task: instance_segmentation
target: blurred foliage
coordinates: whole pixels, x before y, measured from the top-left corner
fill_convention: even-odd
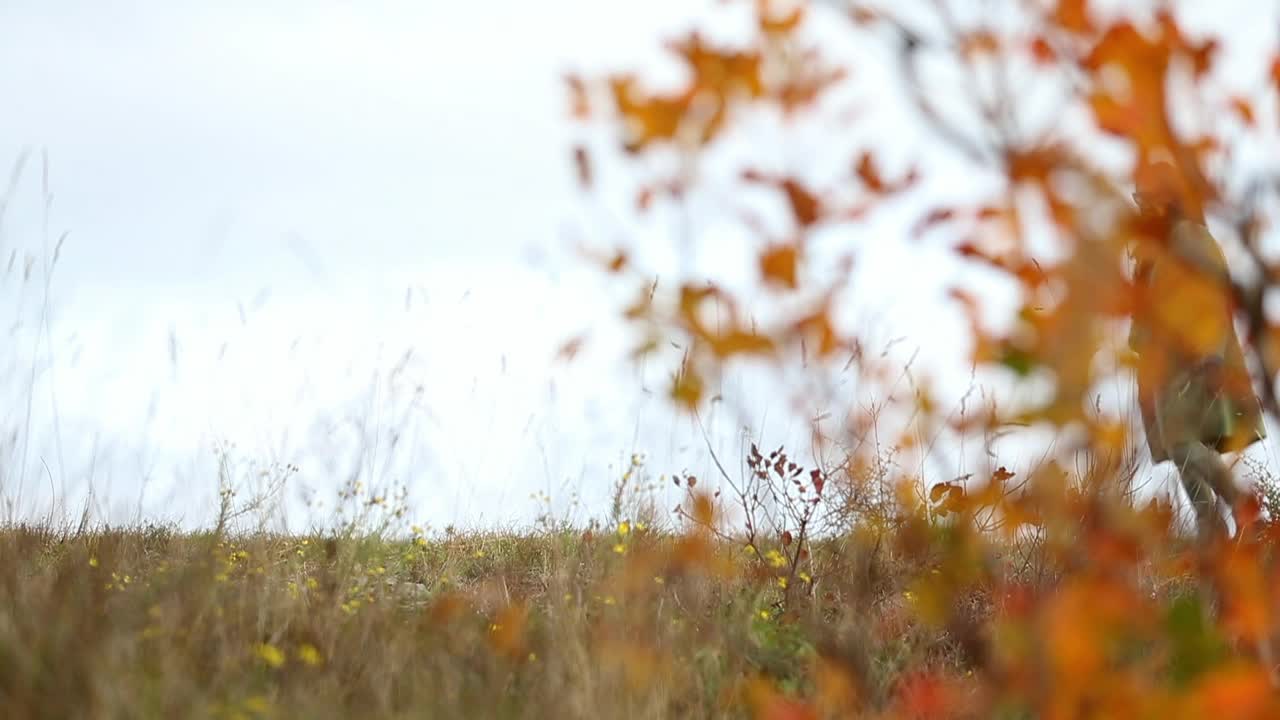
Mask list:
[[[683,217],[668,240],[677,256],[713,246],[719,267],[755,267],[753,287],[688,261],[673,273],[649,237],[589,251],[613,285],[632,293],[620,319],[638,331],[636,357],[671,362],[670,399],[696,417],[724,397],[713,389],[734,368],[770,366],[783,381],[838,368],[885,398],[837,419],[837,433],[815,429],[815,486],[785,458],[781,474],[752,446],[741,479],[721,468],[716,500],[729,500],[734,513],[715,514],[717,538],[754,547],[763,525],[784,541],[779,566],[790,567],[820,537],[871,533],[894,551],[910,621],[933,628],[957,654],[939,667],[915,652],[897,671],[897,703],[867,704],[865,677],[837,691],[797,684],[787,671],[762,667],[748,695],[758,717],[803,717],[866,713],[901,717],[1274,716],[1276,609],[1274,483],[1264,472],[1250,493],[1215,484],[1236,531],[1185,541],[1175,504],[1137,491],[1134,481],[1142,449],[1129,409],[1103,408],[1099,388],[1138,379],[1138,402],[1153,460],[1186,459],[1186,442],[1231,454],[1259,440],[1262,411],[1276,415],[1279,323],[1267,303],[1280,270],[1266,241],[1280,197],[1280,168],[1265,161],[1280,126],[1278,46],[1244,78],[1219,67],[1231,41],[1183,24],[1176,3],[1134,3],[1119,9],[1084,0],[885,3],[754,1],[721,3],[725,17],[751,19],[747,33],[688,32],[667,44],[681,80],[652,85],[630,72],[569,77],[572,112],[582,128],[608,128],[610,141],[583,142],[574,151],[585,198],[596,193],[602,168],[627,167],[623,182],[634,182],[636,219]],[[912,393],[893,392],[902,373],[891,356],[866,353],[867,340],[840,315],[874,218],[895,212],[919,215],[901,242],[908,248],[944,247],[977,278],[1016,289],[1017,308],[994,327],[981,284],[928,289],[904,277],[902,293],[945,292],[968,323],[971,364],[983,378],[1040,389],[974,412],[946,413],[914,373]],[[841,174],[777,162],[760,127],[793,129],[811,118],[823,118],[832,153],[847,153]],[[989,467],[957,478],[920,476],[933,438],[943,431],[988,447]],[[991,448],[1004,433],[1026,427],[1049,430],[1054,440],[1042,463],[1011,472]],[[877,109],[899,102],[933,141],[919,146],[919,134],[862,131]],[[709,211],[737,220],[736,248],[696,228]],[[865,486],[869,467],[882,490],[876,512],[839,503]],[[932,176],[940,171],[975,182],[950,196]],[[856,66],[834,52],[836,38],[869,51]],[[785,223],[760,210],[761,190],[782,202]],[[814,385],[801,383],[794,406],[808,406]],[[1131,323],[1130,348],[1118,349],[1116,336]],[[861,91],[866,94],[852,111],[832,112]]]

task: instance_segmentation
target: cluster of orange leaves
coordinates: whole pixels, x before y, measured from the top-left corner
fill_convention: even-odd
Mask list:
[[[982,62],[1029,63],[1044,72],[1071,78],[1077,89],[1064,103],[1091,116],[1097,137],[1118,141],[1131,155],[1128,174],[1107,169],[1083,142],[1049,132],[1014,134],[980,111],[977,115],[996,138],[978,152],[1006,181],[999,195],[970,206],[931,206],[915,225],[915,240],[949,229],[962,237],[953,246],[957,258],[995,271],[1020,287],[1023,300],[1009,331],[994,334],[984,326],[980,296],[959,286],[949,291],[969,321],[973,363],[1025,376],[1046,370],[1055,390],[1045,403],[957,430],[984,429],[1004,420],[1088,429],[1078,449],[1104,454],[1126,445],[1122,419],[1103,419],[1090,412],[1107,323],[1130,316],[1144,298],[1125,270],[1134,243],[1158,254],[1169,231],[1132,211],[1125,185],[1160,185],[1191,218],[1202,218],[1214,208],[1234,207],[1206,168],[1232,160],[1225,119],[1234,117],[1243,132],[1262,133],[1258,99],[1235,90],[1207,94],[1221,42],[1187,33],[1169,8],[1136,17],[1105,17],[1086,0],[1030,4],[1031,31],[1012,35],[985,25],[963,28],[942,12],[954,61],[975,73]],[[1159,635],[1157,600],[1136,592],[1133,578],[1148,560],[1153,540],[1170,535],[1170,514],[1146,510],[1120,521],[1098,506],[1098,492],[1075,492],[1054,480],[1018,497],[1006,491],[1012,474],[1000,467],[978,493],[958,483],[935,484],[928,498],[940,516],[973,518],[976,508],[994,508],[1011,538],[1030,528],[1048,532],[1063,517],[1084,518],[1083,547],[1060,586],[1051,592],[1001,588],[999,610],[983,632],[1004,638],[1003,651],[987,658],[980,691],[990,701],[1006,688],[1046,693],[1038,707],[1046,717],[1073,717],[1093,707],[1115,717],[1157,712],[1196,718],[1211,710],[1235,717],[1266,717],[1280,712],[1261,659],[1238,655],[1202,680],[1191,697],[1167,690],[1144,663],[1118,664],[1126,639]],[[793,349],[824,360],[858,352],[859,341],[833,318],[842,282],[815,288],[807,243],[818,229],[861,220],[881,205],[910,194],[924,179],[916,168],[891,178],[882,172],[874,148],[863,148],[850,160],[844,184],[860,191],[853,203],[793,176],[745,168],[741,180],[780,193],[791,213],[792,230],[784,239],[764,234],[755,260],[762,286],[801,309],[766,326],[747,315],[735,293],[699,277],[680,278],[673,289],[654,281],[624,247],[608,254],[603,266],[620,280],[634,279],[640,291],[623,316],[649,330],[638,352],[654,351],[667,338],[679,338],[685,348],[670,389],[675,402],[693,410],[706,400],[707,379],[739,358],[785,359]],[[744,47],[714,47],[695,32],[669,46],[687,70],[688,81],[672,92],[649,92],[629,73],[605,78],[601,94],[591,80],[571,79],[574,113],[581,120],[603,116],[616,124],[627,156],[661,148],[682,154],[692,165],[732,128],[735,116],[763,106],[787,115],[815,111],[828,91],[855,76],[828,63],[805,31],[813,6],[753,0],[757,37]],[[1225,598],[1218,629],[1239,643],[1271,643],[1280,595],[1268,552],[1273,540],[1266,532],[1217,551],[1208,567],[1181,568],[1217,583]],[[1179,110],[1169,88],[1176,77],[1190,81],[1199,103],[1215,103],[1223,122],[1188,138],[1174,120]],[[927,41],[892,12],[855,3],[847,12],[851,33],[867,28],[899,35],[905,56]],[[931,716],[957,692],[947,683],[925,673],[905,691],[907,716]],[[925,581],[918,596],[943,627],[949,620],[948,605],[973,578],[950,575],[944,562],[940,580]],[[649,213],[659,197],[680,203],[697,174],[678,173],[640,188],[636,208]],[[1195,338],[1197,309],[1205,305],[1190,282],[1184,290],[1163,294],[1158,311],[1185,324]],[[810,717],[814,707],[780,696],[764,681],[753,692],[753,703],[765,717]],[[1028,226],[1039,207],[1061,252],[1048,258],[1032,251]],[[1232,287],[1213,285],[1199,289],[1236,308]],[[1266,69],[1270,94],[1280,89],[1279,54]],[[575,150],[584,186],[591,182],[589,153]],[[940,122],[922,101],[921,117]]]

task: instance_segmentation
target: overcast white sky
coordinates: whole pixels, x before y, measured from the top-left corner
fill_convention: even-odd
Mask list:
[[[48,324],[39,323],[44,294],[40,260],[30,283],[0,279],[4,338],[0,347],[0,476],[28,512],[43,511],[54,494],[74,507],[92,486],[100,513],[116,521],[145,516],[205,522],[216,486],[213,444],[235,441],[237,458],[298,463],[298,487],[310,487],[331,506],[336,485],[359,467],[365,481],[407,483],[414,517],[437,524],[527,520],[536,509],[528,494],[546,489],[560,500],[578,489],[596,506],[631,451],[649,452],[654,473],[707,468],[696,432],[665,410],[660,375],[640,377],[619,363],[620,336],[597,332],[602,347],[568,368],[553,367],[552,356],[562,338],[609,320],[614,307],[567,249],[584,218],[567,159],[575,131],[566,123],[562,72],[578,68],[652,67],[662,37],[709,13],[711,2],[550,0],[543,2],[238,2],[11,0],[0,5],[0,168],[32,149],[0,228],[0,271],[13,249],[39,257],[67,232],[49,288]],[[871,251],[863,312],[878,318],[884,338],[903,335],[929,355],[943,355],[963,337],[955,313],[940,308],[941,289],[955,270],[883,242]],[[762,413],[749,420],[770,445],[803,430],[794,420]],[[739,418],[723,418],[715,438],[722,449],[734,452]],[[42,213],[42,153],[47,151],[50,212]],[[888,116],[878,130],[906,133]]]

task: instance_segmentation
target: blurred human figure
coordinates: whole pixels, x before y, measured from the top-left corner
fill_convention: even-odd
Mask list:
[[[1235,511],[1240,494],[1222,454],[1241,450],[1265,436],[1260,403],[1252,387],[1243,352],[1235,330],[1231,283],[1225,256],[1207,228],[1199,210],[1193,210],[1177,170],[1165,162],[1140,172],[1134,198],[1139,207],[1141,236],[1136,245],[1135,304],[1129,343],[1138,356],[1137,379],[1139,404],[1153,464],[1172,459],[1195,513],[1198,533],[1203,542],[1227,530],[1217,504],[1219,498]]]

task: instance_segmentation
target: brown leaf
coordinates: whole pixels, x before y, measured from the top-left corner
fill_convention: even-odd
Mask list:
[[[715,520],[715,509],[711,495],[705,492],[698,492],[693,499],[693,504],[692,515],[697,522],[703,526],[712,527]]]
[[[919,238],[936,226],[950,221],[956,217],[957,211],[953,208],[946,208],[941,207],[933,209],[924,217],[916,223],[912,231],[913,236]]]
[[[585,343],[586,339],[585,335],[578,335],[565,342],[559,349],[556,354],[556,360],[563,362],[571,362],[581,350]]]
[[[573,153],[575,168],[579,185],[584,189],[589,188],[592,184],[593,174],[591,161],[589,152],[583,145],[579,145],[574,148]]]
[[[1001,44],[1000,38],[990,30],[984,29],[966,33],[960,38],[959,45],[960,53],[966,57],[973,58],[984,55],[995,55],[1000,52]]]
[[[992,479],[993,483],[1003,484],[1014,477],[1016,473],[1009,470],[1004,466],[1000,466],[993,472]]]
[[[728,358],[737,355],[767,355],[772,354],[776,351],[775,344],[769,338],[752,331],[734,329],[720,333],[708,335],[707,339],[710,341],[713,352],[722,359]]]
[[[786,194],[796,221],[803,228],[811,226],[821,218],[823,210],[821,202],[814,194],[798,181],[792,178],[786,178],[781,181],[781,187]]]
[[[676,374],[672,381],[671,394],[672,400],[678,405],[688,410],[697,410],[704,393],[704,385],[700,376],[686,363]]]
[[[937,503],[950,491],[953,486],[948,482],[940,482],[932,486],[929,495],[930,502]]]
[[[913,168],[902,179],[895,182],[887,181],[880,172],[870,151],[865,151],[860,154],[859,159],[855,167],[855,173],[868,190],[876,194],[890,194],[903,191],[915,183],[919,178],[919,172]]]

